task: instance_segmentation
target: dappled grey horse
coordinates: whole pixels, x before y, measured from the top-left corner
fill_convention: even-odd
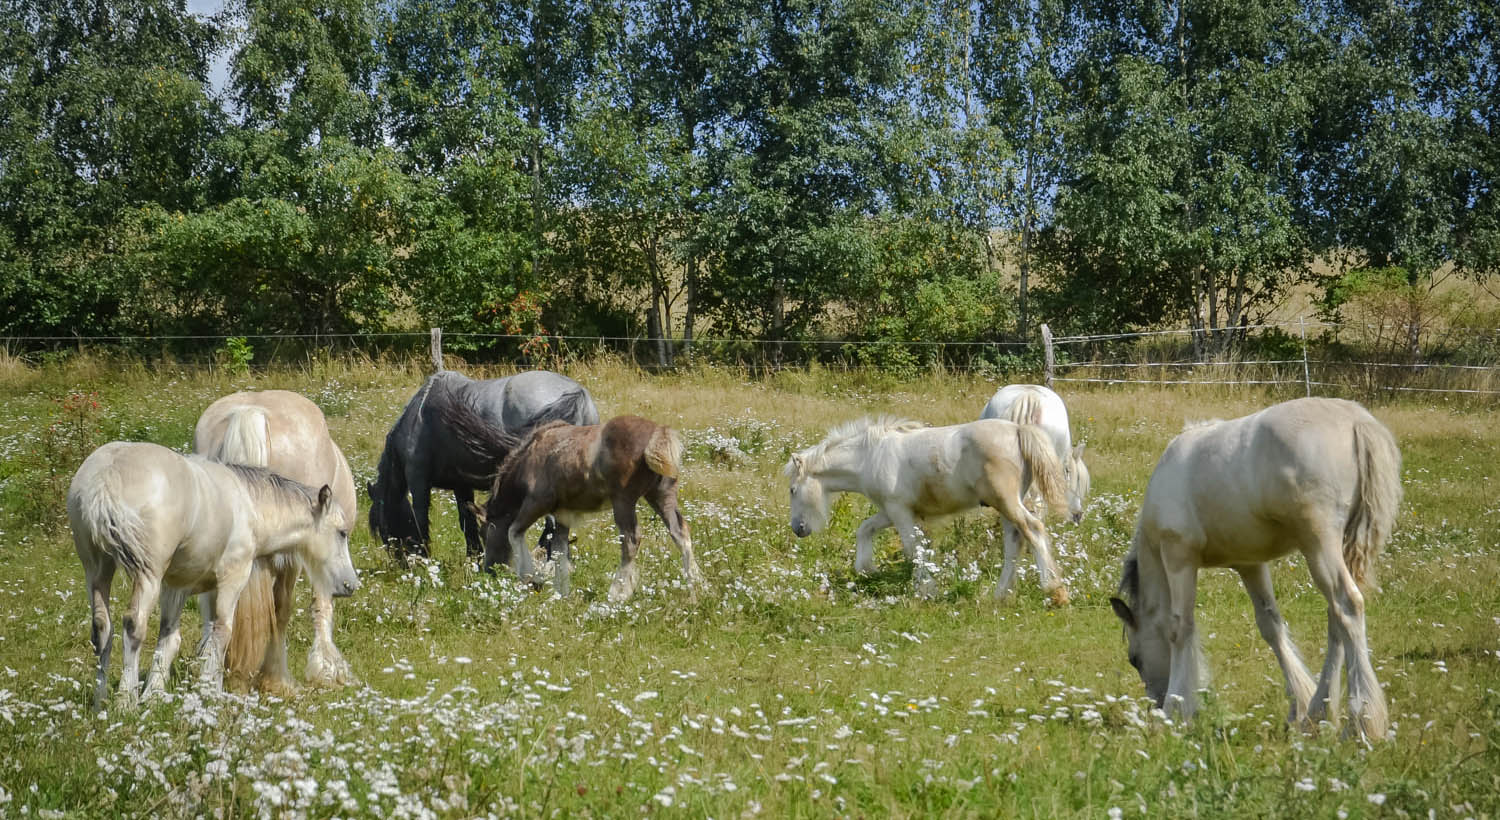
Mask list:
[[[537,370],[491,380],[474,380],[454,371],[433,373],[409,402],[387,436],[374,481],[366,486],[371,499],[369,522],[372,535],[401,557],[409,552],[426,556],[430,542],[429,495],[432,488],[452,490],[469,556],[478,556],[483,549],[477,524],[470,508],[476,489],[489,490],[499,465],[509,453],[496,443],[518,439],[536,425],[554,420],[583,425],[599,423],[599,414],[588,391],[572,379],[554,372]],[[455,416],[477,419],[507,436],[475,435],[472,424],[455,424]],[[549,520],[542,539],[548,546],[553,529]]]

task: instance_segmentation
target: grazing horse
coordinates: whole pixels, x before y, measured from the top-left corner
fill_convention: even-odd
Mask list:
[[[124,620],[124,660],[119,692],[128,704],[136,702],[139,654],[151,608],[161,593],[160,633],[144,693],[160,690],[180,645],[179,620],[187,595],[214,589],[219,592],[202,671],[203,682],[217,688],[223,684],[223,658],[231,636],[235,606],[256,558],[293,549],[319,595],[347,596],[360,586],[348,552],[348,522],[327,484],[316,490],[262,468],[221,464],[147,443],[112,442],[99,447],[84,461],[71,482],[66,502],[75,545],[83,566],[92,610],[92,642],[99,657],[93,706],[101,708],[106,694],[111,635],[109,604],[111,581],[118,565],[132,580],[131,598]]]
[[[429,542],[429,494],[432,487],[453,490],[469,556],[478,556],[482,546],[471,508],[474,490],[487,490],[508,450],[486,449],[485,442],[516,441],[530,427],[552,419],[577,424],[598,424],[598,412],[588,391],[570,378],[548,371],[529,371],[498,379],[477,381],[450,370],[434,373],[409,402],[387,436],[374,481],[367,486],[371,501],[369,524],[372,535],[400,556],[410,552],[426,556]],[[454,430],[453,416],[469,410],[500,435],[464,436]],[[543,536],[550,550],[553,546],[550,533]]]
[[[1007,419],[1018,424],[1035,424],[1048,434],[1063,470],[1069,519],[1076,524],[1081,520],[1091,481],[1088,469],[1083,459],[1084,444],[1072,445],[1067,410],[1061,398],[1046,386],[1016,384],[1004,387],[997,391],[982,411],[981,418]],[[1021,540],[1018,529],[1007,521],[1002,521],[1005,562],[997,592],[1002,597],[1009,594],[1014,582],[1014,570]],[[1029,485],[1023,492],[1023,498],[1032,491]]]
[[[1047,434],[1039,427],[992,419],[933,429],[915,421],[884,418],[855,420],[834,428],[820,443],[793,455],[783,470],[790,481],[790,525],[799,538],[826,527],[830,494],[855,491],[868,497],[880,510],[862,523],[856,534],[855,571],[868,574],[874,570],[874,536],[882,527],[895,526],[908,559],[914,562],[914,579],[918,594],[930,598],[936,591],[919,521],[945,516],[983,505],[993,507],[1016,528],[1036,556],[1042,588],[1056,605],[1066,604],[1069,596],[1053,562],[1044,523],[1023,506],[1022,491],[1034,480],[1052,510],[1064,505],[1062,473]],[[1007,552],[1003,579],[1014,575],[1014,558]],[[997,585],[995,597],[1003,597],[1009,590]]]
[[[1085,444],[1073,446],[1067,410],[1060,396],[1046,386],[1025,384],[1011,384],[998,390],[983,409],[980,419],[1004,419],[1020,424],[1037,424],[1048,434],[1065,475],[1068,517],[1074,524],[1081,520],[1091,481],[1089,471],[1083,459]]]
[[[1339,399],[1304,398],[1285,402],[1241,418],[1189,427],[1169,444],[1150,478],[1118,593],[1111,603],[1127,632],[1129,659],[1157,704],[1190,718],[1196,709],[1196,691],[1204,680],[1194,613],[1197,572],[1201,567],[1231,567],[1239,574],[1252,601],[1260,633],[1277,655],[1291,703],[1289,721],[1318,720],[1337,709],[1341,667],[1347,662],[1349,709],[1360,732],[1373,739],[1385,736],[1388,709],[1368,653],[1362,588],[1370,581],[1374,563],[1392,529],[1401,496],[1399,450],[1390,432],[1358,403]],[[1268,562],[1296,551],[1303,553],[1314,582],[1328,603],[1328,653],[1316,689],[1276,606]]]
[[[325,417],[318,406],[300,394],[279,390],[234,393],[214,401],[199,418],[194,435],[194,451],[220,462],[266,467],[279,474],[313,487],[328,484],[347,521],[357,520],[354,481],[346,459],[329,434]],[[258,685],[263,690],[286,696],[295,690],[287,668],[286,631],[292,612],[293,590],[300,571],[292,554],[283,552],[257,560],[235,610],[235,623],[225,661],[228,680]],[[333,602],[330,596],[315,594],[312,609],[314,630],[305,671],[306,680],[317,685],[346,685],[353,682],[353,673],[332,639]],[[205,625],[212,622],[217,592],[211,591],[198,596]]]
[[[535,572],[530,551],[524,545],[525,531],[546,513],[555,517],[558,543],[554,581],[558,595],[568,595],[572,559],[567,533],[584,514],[608,508],[612,509],[621,544],[621,563],[608,592],[611,601],[626,601],[638,586],[637,556],[641,535],[635,507],[642,496],[662,520],[680,551],[684,573],[695,598],[697,587],[707,586],[693,552],[690,531],[676,504],[683,445],[677,431],[644,418],[629,415],[616,417],[603,424],[575,427],[557,421],[534,428],[517,446],[498,472],[485,510],[476,512],[485,530],[485,570],[499,563],[511,563],[521,579],[530,580]]]

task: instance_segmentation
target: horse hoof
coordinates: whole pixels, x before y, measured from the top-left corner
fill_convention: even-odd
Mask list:
[[[1050,601],[1053,606],[1060,607],[1068,605],[1070,601],[1070,595],[1065,587],[1059,586],[1050,592]]]
[[[259,680],[258,688],[262,694],[288,700],[294,698],[297,693],[295,685],[291,680],[277,678]]]

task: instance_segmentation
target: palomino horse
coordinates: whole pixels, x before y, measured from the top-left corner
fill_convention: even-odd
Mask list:
[[[354,480],[344,455],[330,437],[325,417],[317,405],[299,394],[280,390],[235,393],[218,399],[201,414],[194,432],[194,451],[220,462],[263,467],[310,486],[329,485],[347,521],[356,521]],[[267,691],[287,696],[295,689],[287,668],[286,629],[291,617],[294,587],[300,571],[292,554],[284,552],[256,560],[235,612],[235,624],[226,654],[226,672],[231,681],[255,684]],[[308,653],[305,676],[311,684],[344,686],[353,682],[353,673],[332,639],[333,599],[314,593],[313,609],[313,642]],[[198,597],[205,625],[212,621],[217,593],[209,590]]]
[[[661,519],[680,551],[684,573],[693,596],[705,582],[694,555],[689,527],[677,508],[677,491],[683,448],[678,432],[644,418],[626,415],[614,418],[601,425],[574,426],[556,421],[536,428],[517,446],[498,472],[486,508],[478,514],[485,531],[485,569],[500,563],[511,563],[520,578],[530,580],[535,572],[530,550],[524,546],[525,531],[546,513],[554,516],[557,528],[554,583],[558,595],[567,595],[572,564],[568,532],[585,513],[611,508],[621,543],[621,564],[609,588],[610,601],[626,601],[638,585],[637,555],[641,534],[635,506],[643,496]]]
[[[433,487],[453,490],[469,556],[479,555],[482,544],[471,510],[474,490],[488,490],[497,468],[509,451],[486,449],[485,442],[517,441],[530,427],[552,419],[577,424],[598,424],[598,412],[588,392],[574,380],[550,371],[529,371],[498,379],[477,381],[450,370],[434,373],[409,402],[387,436],[375,481],[366,486],[371,498],[369,524],[372,535],[400,555],[410,552],[426,555],[429,542],[429,493]],[[451,419],[455,412],[470,410],[498,434],[476,438],[457,434]],[[553,539],[544,534],[549,550]]]
[[[1190,427],[1171,441],[1150,478],[1113,609],[1125,624],[1131,660],[1156,704],[1192,717],[1203,676],[1194,612],[1197,573],[1201,567],[1231,567],[1239,574],[1251,598],[1260,633],[1274,651],[1285,677],[1292,722],[1317,721],[1337,708],[1341,667],[1348,663],[1349,710],[1360,732],[1371,739],[1384,737],[1388,710],[1368,654],[1362,588],[1371,578],[1373,564],[1390,533],[1401,497],[1399,450],[1390,432],[1357,402],[1306,397],[1276,405],[1246,417]],[[1316,586],[1328,601],[1328,649],[1317,691],[1276,606],[1268,562],[1295,551],[1303,553]]]
[[[1033,424],[1042,428],[1049,436],[1063,470],[1069,519],[1076,524],[1081,520],[1090,485],[1090,474],[1083,458],[1084,444],[1073,447],[1067,411],[1062,399],[1053,391],[1042,385],[1015,384],[1000,388],[986,405],[981,415],[982,419],[993,418],[1006,419],[1019,424]],[[1007,521],[1002,521],[1005,563],[996,593],[1001,596],[1008,595],[1013,586],[1017,555],[1020,545],[1019,530]],[[1023,497],[1031,491],[1028,486],[1023,492]]]
[[[882,418],[851,421],[831,430],[821,443],[793,455],[784,469],[790,481],[790,525],[799,538],[826,527],[830,494],[855,491],[868,497],[880,510],[862,523],[856,534],[855,571],[868,574],[874,570],[874,533],[893,525],[900,536],[906,557],[914,563],[914,579],[919,596],[932,597],[936,589],[919,522],[984,505],[992,507],[1016,527],[1036,556],[1042,588],[1058,606],[1066,603],[1069,596],[1053,562],[1044,523],[1022,504],[1022,490],[1034,479],[1052,510],[1064,508],[1062,472],[1045,431],[1033,425],[1019,425],[1003,420],[983,420],[954,426],[930,428],[916,421]],[[1014,575],[1013,558],[1008,553],[1003,578]],[[997,598],[1009,591],[997,586]]]
[[[235,606],[256,558],[293,549],[319,595],[347,596],[360,586],[348,552],[348,523],[327,484],[316,490],[262,468],[218,464],[196,456],[187,457],[153,443],[112,442],[97,449],[84,461],[71,482],[67,503],[75,545],[84,569],[92,610],[92,642],[99,656],[93,705],[100,709],[106,695],[111,636],[109,605],[111,581],[118,565],[132,580],[132,593],[124,621],[124,660],[119,692],[128,704],[137,698],[139,653],[151,608],[161,592],[160,635],[145,686],[146,695],[160,688],[180,646],[179,619],[187,595],[217,588],[216,612],[206,647],[202,681],[217,688],[223,683],[223,657],[231,636]]]

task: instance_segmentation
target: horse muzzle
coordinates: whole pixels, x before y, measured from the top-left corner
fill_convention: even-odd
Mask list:
[[[795,535],[799,538],[805,537],[811,534],[812,530],[810,526],[805,522],[799,521],[795,521],[791,523],[791,527]]]
[[[352,575],[341,582],[335,582],[331,592],[332,597],[338,598],[349,597],[362,586],[356,576]]]

